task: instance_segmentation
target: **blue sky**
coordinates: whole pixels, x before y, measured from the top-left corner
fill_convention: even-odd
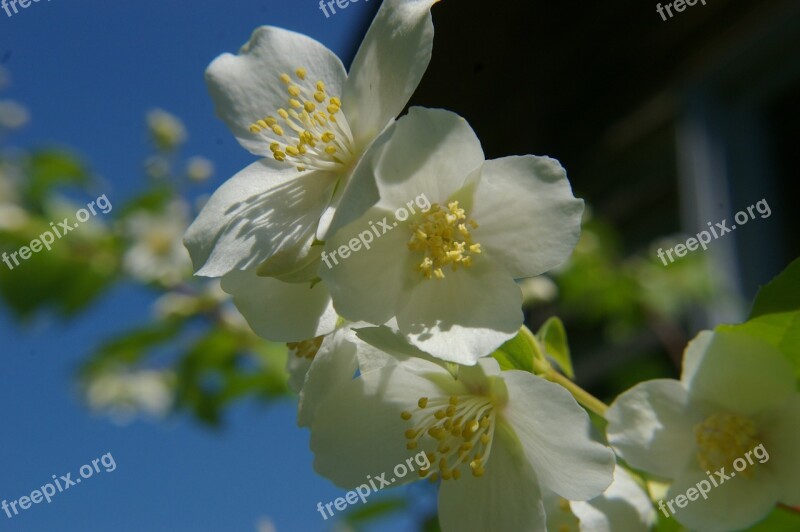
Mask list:
[[[0,530],[36,531],[251,530],[262,515],[273,519],[279,531],[324,530],[316,505],[340,496],[343,492],[313,473],[306,432],[296,428],[292,401],[268,407],[242,405],[230,413],[227,430],[215,434],[182,417],[163,424],[140,422],[121,428],[88,413],[77,398],[72,378],[76,364],[104,338],[147,320],[152,296],[132,287],[120,287],[100,301],[77,321],[64,324],[44,318],[21,328],[0,308],[1,361],[0,372],[0,499],[13,500],[70,471],[74,479],[79,467],[110,451],[118,466],[111,474],[103,472],[10,520],[0,512]],[[12,142],[23,147],[59,145],[78,150],[104,180],[102,191],[114,203],[120,203],[142,187],[141,161],[149,152],[144,133],[144,115],[150,108],[161,107],[183,118],[190,136],[185,155],[201,154],[214,161],[217,171],[209,191],[252,160],[216,118],[203,82],[203,70],[217,54],[236,51],[256,26],[269,23],[312,35],[348,61],[378,1],[355,3],[326,20],[315,0],[238,0],[231,2],[204,0],[140,0],[133,2],[98,0],[43,0],[9,18],[0,10],[0,62],[11,72],[13,84],[7,95],[27,105],[33,121]],[[408,522],[394,522],[398,530],[408,529]]]

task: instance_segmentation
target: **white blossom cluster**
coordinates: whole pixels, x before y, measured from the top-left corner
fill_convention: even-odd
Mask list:
[[[648,530],[656,513],[639,480],[616,463],[615,452],[592,432],[589,417],[567,388],[530,371],[502,368],[491,354],[518,334],[523,325],[522,294],[516,280],[537,276],[566,262],[577,243],[584,204],[573,196],[564,168],[552,158],[529,155],[486,160],[477,136],[464,118],[443,109],[414,108],[398,119],[429,63],[433,47],[432,0],[384,0],[348,72],[334,53],[307,36],[275,27],[259,27],[237,55],[223,54],[212,62],[205,75],[217,111],[243,147],[259,159],[228,180],[212,196],[183,238],[198,276],[217,277],[253,330],[264,338],[289,344],[291,385],[300,395],[298,423],[310,429],[315,470],[341,487],[352,490],[371,472],[385,471],[424,450],[431,464],[418,475],[439,484],[439,522],[444,531]],[[712,402],[726,393],[711,370],[699,370],[721,341],[703,335],[688,348],[684,380],[647,383],[621,396],[608,413],[610,443],[631,466],[676,479],[678,491],[693,482],[704,460],[714,465],[726,456],[736,438],[726,438],[729,423],[745,423],[750,439],[767,438],[756,407],[798,410],[797,392],[777,387],[751,406],[741,400]],[[776,467],[755,500],[729,513],[705,501],[693,503],[686,521],[704,530],[751,521],[777,502],[800,504],[796,459],[781,474]],[[385,219],[417,197],[429,198],[431,207],[396,223],[370,246],[331,267],[321,267],[321,257],[345,246],[370,227],[370,221]],[[776,465],[786,442],[798,442],[796,427],[779,427],[766,444]],[[686,416],[687,404],[696,400],[704,405]],[[692,432],[703,429],[710,435],[703,439]],[[709,501],[729,500],[716,494]]]

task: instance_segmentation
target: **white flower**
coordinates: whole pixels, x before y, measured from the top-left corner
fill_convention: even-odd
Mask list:
[[[589,417],[565,389],[524,371],[501,371],[494,359],[484,359],[474,367],[461,366],[457,378],[434,360],[402,355],[392,362],[367,361],[358,378],[338,386],[317,407],[311,426],[311,447],[315,454],[315,470],[341,487],[352,488],[362,483],[368,474],[385,473],[395,486],[413,478],[393,479],[393,468],[423,450],[427,455],[431,466],[418,474],[433,480],[443,479],[439,494],[439,519],[444,531],[544,530],[545,518],[540,486],[572,500],[586,500],[602,492],[611,482],[615,459],[609,448],[588,439]]]
[[[617,465],[614,472],[614,480],[602,495],[587,501],[569,501],[549,491],[545,496],[545,507],[547,515],[547,529],[554,532],[648,532],[656,521],[656,514],[652,504],[646,493],[626,470]]]
[[[309,254],[315,238],[323,239],[338,202],[348,189],[349,176],[374,138],[401,112],[426,69],[432,50],[433,28],[429,7],[437,0],[384,0],[353,62],[349,75],[333,52],[307,36],[274,27],[259,27],[237,56],[224,54],[211,63],[205,75],[218,113],[244,147],[262,159],[235,175],[214,194],[187,233],[185,239],[199,276],[220,276],[232,271],[254,268],[280,253],[282,257],[280,265],[271,268],[279,274],[290,272]]]
[[[531,305],[535,303],[546,303],[554,301],[558,295],[558,287],[553,280],[546,276],[541,276],[524,279],[520,284],[522,292],[524,305]]]
[[[397,121],[379,138],[352,179],[354,184],[374,179],[377,192],[371,196],[366,192],[343,203],[332,227],[338,229],[326,243],[320,275],[331,292],[336,310],[347,319],[382,324],[393,318],[410,343],[441,359],[469,365],[515,335],[522,324],[521,292],[514,279],[538,275],[567,260],[579,237],[583,201],[573,197],[565,171],[556,160],[545,157],[525,156],[486,161],[477,137],[465,120],[448,111],[412,108],[408,115]],[[374,226],[377,234],[371,247],[342,257],[341,249]],[[411,209],[415,198],[425,198],[434,205],[426,212]]]
[[[200,156],[196,156],[189,159],[186,164],[186,174],[189,179],[195,182],[203,182],[209,179],[212,175],[214,171],[214,164],[209,160]]]
[[[178,118],[171,114],[161,109],[154,109],[148,112],[146,119],[150,134],[154,142],[157,147],[166,151],[172,151],[176,149],[186,141],[187,135],[183,122]]]
[[[275,527],[274,522],[270,519],[266,517],[259,518],[257,525],[257,532],[277,532],[277,528]]]
[[[171,373],[147,370],[133,372],[125,371],[107,373],[94,378],[90,383],[86,391],[86,397],[89,405],[93,410],[108,412],[117,423],[127,423],[138,414],[142,414],[154,417],[162,417],[168,413],[173,404],[172,382],[174,377]]]
[[[0,100],[0,129],[4,128],[9,129],[17,129],[28,123],[30,119],[29,111],[25,107],[14,101],[10,100]]]
[[[665,379],[643,382],[619,396],[607,412],[609,441],[631,466],[673,481],[666,496],[677,520],[691,528],[706,531],[729,530],[745,528],[765,517],[778,502],[793,506],[800,504],[800,458],[800,395],[795,387],[793,367],[779,352],[760,340],[740,333],[724,332],[703,332],[686,347],[681,381]],[[700,498],[697,487],[700,482],[706,493]]]
[[[168,285],[175,285],[191,272],[191,263],[188,254],[181,241],[182,236],[188,223],[188,208],[183,202],[175,201],[167,206],[163,213],[139,212],[131,215],[125,222],[125,232],[134,241],[123,257],[123,265],[128,275],[145,282],[158,282]]]
[[[0,160],[0,229],[12,231],[22,227],[29,221],[29,215],[19,204],[20,199],[18,190],[21,177],[22,177],[19,169],[16,165],[8,161],[4,161]]]
[[[19,167],[14,163],[9,160],[0,159],[0,205],[6,204],[17,205],[19,201],[19,184],[23,176]]]

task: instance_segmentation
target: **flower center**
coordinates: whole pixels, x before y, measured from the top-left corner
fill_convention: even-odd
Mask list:
[[[290,342],[286,344],[291,354],[293,354],[299,358],[313,359],[316,355],[322,343],[324,336],[319,336],[314,338],[305,340],[298,342]]]
[[[277,117],[270,115],[253,123],[250,127],[251,133],[261,135],[270,141],[270,149],[275,160],[292,162],[301,171],[308,169],[339,171],[352,160],[354,152],[352,134],[348,123],[341,109],[341,101],[339,97],[327,95],[324,81],[317,81],[315,85],[309,81],[305,67],[295,70],[295,80],[287,73],[281,74],[280,79],[286,86],[288,94],[288,107],[277,109]]]
[[[473,241],[469,228],[478,229],[478,225],[473,219],[468,219],[464,210],[460,208],[458,200],[447,204],[447,209],[443,209],[439,204],[433,204],[428,210],[424,212],[420,221],[411,224],[412,236],[408,243],[408,248],[412,251],[422,252],[424,257],[417,267],[426,279],[443,279],[445,276],[443,268],[449,265],[454,272],[461,266],[470,267],[473,262],[473,254],[481,254],[481,245]]]
[[[431,467],[418,471],[421,477],[428,477],[431,482],[435,482],[440,474],[443,480],[458,479],[461,475],[461,468],[467,464],[475,477],[484,476],[484,467],[491,450],[495,426],[495,409],[491,398],[466,395],[427,399],[425,396],[417,402],[418,409],[413,412],[407,411],[401,412],[401,418],[412,423],[413,427],[405,431],[408,449],[416,449],[422,438],[427,435],[435,441],[426,440],[435,451],[426,453]]]
[[[694,427],[695,436],[698,446],[697,458],[701,466],[709,471],[716,471],[723,467],[729,467],[737,459],[760,444],[755,425],[750,419],[732,414],[722,414],[718,413],[710,416],[704,421]],[[746,475],[750,472],[746,470],[741,473]]]

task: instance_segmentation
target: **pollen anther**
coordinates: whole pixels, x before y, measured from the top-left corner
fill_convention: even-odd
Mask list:
[[[460,267],[470,267],[474,260],[473,255],[477,255],[482,253],[480,244],[473,241],[471,233],[467,226],[477,229],[477,224],[473,219],[468,219],[465,210],[459,206],[459,201],[448,202],[447,209],[438,204],[433,204],[429,210],[422,214],[420,221],[411,224],[412,235],[408,245],[409,250],[424,253],[424,257],[417,268],[427,279],[445,279],[444,268],[449,265],[451,270],[455,271]]]
[[[404,432],[407,449],[417,448],[418,444],[423,446],[424,450],[429,442],[436,452],[426,452],[431,467],[419,475],[434,479],[438,473],[443,480],[460,479],[460,468],[468,466],[474,476],[484,475],[484,465],[491,449],[495,425],[495,414],[494,403],[487,397],[467,395],[431,398],[421,397],[417,403],[418,409],[414,412],[404,410],[400,417],[415,424]],[[435,410],[425,410],[430,406]]]
[[[288,92],[287,107],[275,110],[281,121],[271,116],[255,121],[247,127],[252,135],[263,135],[269,139],[272,156],[279,161],[285,161],[290,158],[300,172],[310,168],[329,171],[340,171],[343,165],[349,165],[354,155],[353,138],[348,123],[341,113],[341,99],[336,96],[329,96],[324,82],[320,80],[313,82],[307,79],[308,73],[305,68],[298,68],[294,70],[295,80],[287,72],[278,76]],[[322,111],[317,109],[317,104],[322,104]],[[319,146],[320,142],[328,146]]]
[[[736,414],[718,413],[712,415],[694,427],[695,436],[698,447],[697,458],[699,463],[704,469],[717,470],[723,467],[730,467],[734,461],[761,443],[758,437],[756,426],[752,420]],[[748,476],[753,474],[746,468],[741,474]]]

